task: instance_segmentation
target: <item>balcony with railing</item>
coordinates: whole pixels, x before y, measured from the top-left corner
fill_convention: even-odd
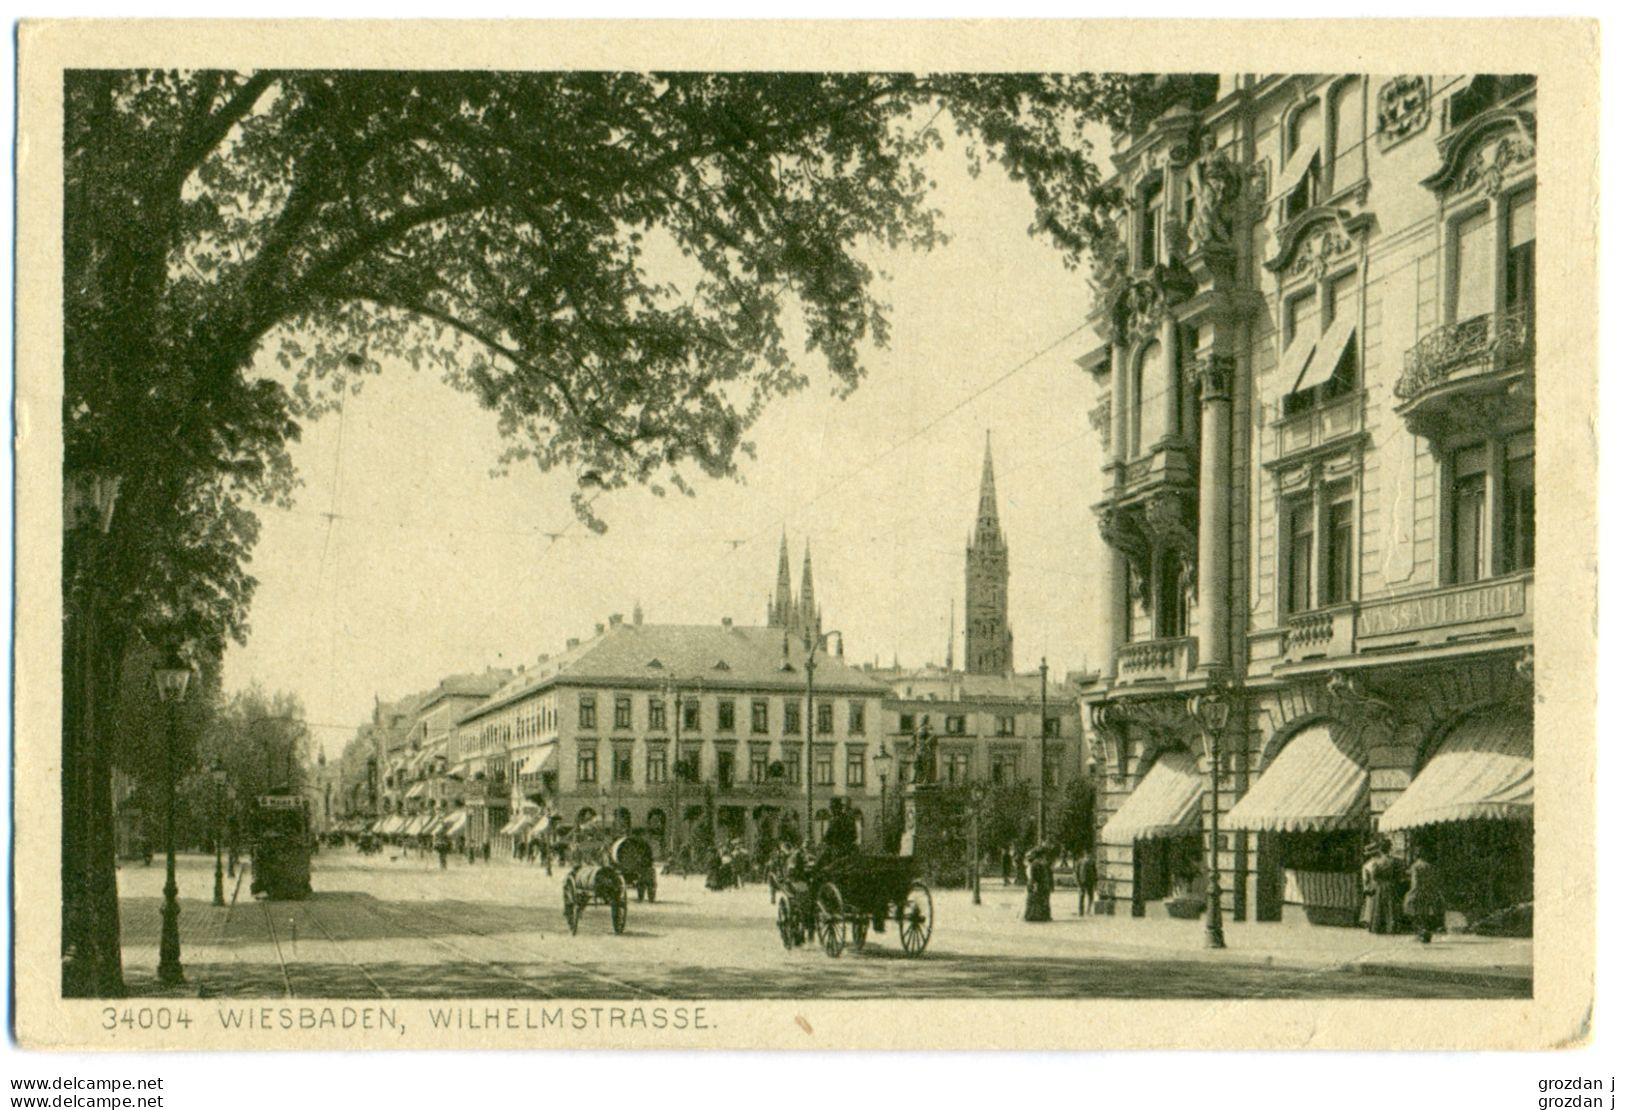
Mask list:
[[[1159,441],[1145,453],[1127,462],[1123,471],[1123,495],[1133,497],[1166,488],[1188,489],[1194,480],[1190,446],[1184,439],[1171,437]]]
[[[1438,440],[1453,433],[1463,398],[1527,407],[1532,418],[1535,344],[1535,318],[1532,304],[1478,316],[1436,328],[1405,354],[1403,371],[1395,387],[1397,409],[1413,432]]]
[[[1351,603],[1291,615],[1287,618],[1282,640],[1283,656],[1288,663],[1349,655],[1353,653],[1356,618],[1356,607]]]
[[[1161,682],[1179,682],[1194,676],[1196,656],[1196,641],[1194,637],[1175,637],[1133,642],[1121,646],[1117,652],[1118,683]]]

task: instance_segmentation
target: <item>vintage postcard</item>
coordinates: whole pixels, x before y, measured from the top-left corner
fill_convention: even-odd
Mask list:
[[[1542,1048],[1585,1042],[1594,998],[1598,42],[1589,22],[603,23],[25,22],[19,38],[15,904],[16,1037],[27,1048]]]

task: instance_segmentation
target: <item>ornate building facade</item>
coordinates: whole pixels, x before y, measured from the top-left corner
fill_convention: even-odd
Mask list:
[[[1013,638],[1008,619],[1008,594],[1009,574],[1008,551],[999,521],[990,434],[985,449],[976,524],[966,548],[965,667],[969,674],[1004,675],[1013,671]]]
[[[1079,359],[1103,387],[1093,415],[1107,458],[1096,512],[1103,542],[1100,672],[1085,691],[1101,787],[1103,884],[1121,907],[1148,914],[1205,886],[1216,761],[1221,900],[1233,918],[1351,924],[1359,918],[1361,855],[1379,837],[1403,857],[1425,856],[1442,870],[1453,924],[1464,925],[1530,901],[1533,879],[1534,270],[1536,81],[1511,75],[1214,75],[1169,81],[1167,109],[1144,129],[1116,140],[1113,183],[1127,200],[1114,240],[1096,252],[1096,346]],[[1230,713],[1214,735],[1187,710],[1202,691],[1219,693]]]

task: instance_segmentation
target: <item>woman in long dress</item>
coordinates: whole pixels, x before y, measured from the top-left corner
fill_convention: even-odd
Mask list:
[[[1024,920],[1030,922],[1048,922],[1052,920],[1050,902],[1054,881],[1051,849],[1047,843],[1040,843],[1029,852],[1026,860],[1027,892]]]

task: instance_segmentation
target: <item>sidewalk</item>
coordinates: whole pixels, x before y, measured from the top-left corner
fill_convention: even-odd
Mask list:
[[[1011,922],[1007,937],[1014,930],[1043,935],[1052,953],[1077,949],[1095,957],[1205,960],[1321,971],[1339,970],[1449,981],[1532,983],[1532,941],[1528,939],[1483,937],[1461,934],[1436,935],[1430,945],[1423,945],[1412,935],[1377,935],[1362,929],[1224,920],[1225,949],[1205,948],[1205,921],[1127,916],[1127,905],[1119,905],[1119,915],[1078,917],[1076,889],[1057,890],[1051,901],[1054,921],[1045,926],[1021,922],[1025,891],[1014,885],[1006,887],[996,880],[982,885],[983,906],[973,906],[965,891],[942,891],[937,896],[940,914],[949,908],[968,925],[989,929]]]

